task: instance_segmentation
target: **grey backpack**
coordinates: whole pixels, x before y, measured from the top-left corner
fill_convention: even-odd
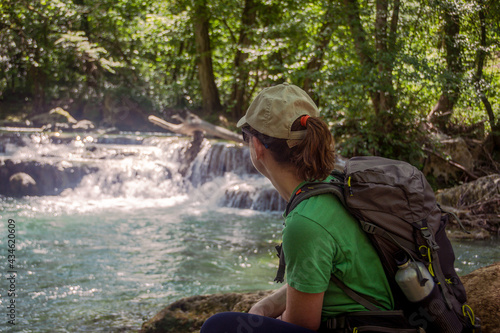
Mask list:
[[[331,182],[313,182],[305,184],[293,195],[285,210],[285,217],[302,201],[312,196],[328,193],[335,194],[352,215],[356,217],[362,228],[368,235],[378,253],[385,270],[398,309],[403,310],[408,323],[413,327],[421,327],[427,332],[480,332],[480,322],[466,302],[465,290],[454,268],[455,255],[445,230],[449,214],[442,211],[436,201],[433,190],[421,172],[413,166],[405,162],[378,157],[355,157],[347,161],[343,174],[334,170],[332,174],[334,178]],[[407,256],[410,260],[423,262],[433,276],[436,286],[430,295],[416,304],[408,301],[394,280],[397,269],[396,259],[402,255]],[[363,305],[371,301],[351,290],[336,278],[331,278],[350,296]],[[276,280],[282,280],[284,259],[281,252],[280,261],[281,267]],[[374,306],[366,307],[371,310]]]

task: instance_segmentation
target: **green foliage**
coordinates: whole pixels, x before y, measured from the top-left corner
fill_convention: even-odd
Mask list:
[[[386,27],[381,29],[375,2],[364,0],[335,1],[261,0],[162,0],[151,2],[140,0],[58,0],[50,1],[2,0],[0,7],[0,108],[14,101],[30,101],[35,112],[46,111],[59,100],[73,100],[77,110],[84,104],[100,106],[108,99],[130,98],[152,113],[161,113],[168,108],[188,108],[199,111],[203,104],[198,69],[193,14],[197,4],[206,4],[209,18],[210,47],[216,86],[227,117],[237,119],[235,92],[244,87],[243,111],[261,88],[284,81],[304,86],[307,81],[325,119],[329,121],[344,155],[374,154],[405,159],[419,165],[425,140],[420,127],[450,82],[460,87],[451,122],[468,125],[483,121],[486,131],[491,131],[492,117],[485,112],[483,101],[486,96],[493,107],[493,123],[499,123],[500,83],[500,4],[494,0],[409,0],[388,2]],[[445,12],[459,19],[460,33],[452,42],[460,52],[461,72],[453,72],[447,63],[446,44],[449,39],[444,18]],[[479,14],[483,8],[486,15],[486,40],[483,46]],[[479,52],[484,52],[486,58],[481,78],[477,73]],[[353,21],[358,22],[361,33],[353,30]],[[379,100],[385,96],[390,100],[385,107]],[[356,17],[348,4],[358,9]]]

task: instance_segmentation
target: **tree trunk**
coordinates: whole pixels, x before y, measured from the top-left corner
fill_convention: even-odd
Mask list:
[[[395,106],[394,103],[394,96],[392,78],[392,61],[389,59],[393,56],[389,54],[388,45],[388,19],[389,5],[388,0],[376,0],[376,7],[375,30],[375,40],[376,58],[378,77],[378,85],[377,90],[379,106],[378,107],[381,130],[392,132],[394,127],[393,122],[393,115],[391,114]]]
[[[45,95],[46,79],[46,75],[41,67],[36,67],[32,65],[29,71],[32,80],[33,88],[32,94],[33,98],[33,111],[32,109],[33,114],[39,114],[45,112]],[[34,53],[35,55],[35,59],[38,63],[40,60],[40,58],[38,49],[35,49]]]
[[[330,41],[335,25],[334,7],[331,3],[327,3],[328,7],[323,19],[323,23],[318,34],[315,44],[315,51],[306,66],[306,72],[303,84],[303,90],[307,92],[319,106],[319,101],[318,97],[315,97],[313,86],[316,81],[315,73],[319,71],[323,65],[323,61],[326,49]]]
[[[198,73],[202,96],[202,102],[205,113],[211,114],[222,109],[220,102],[219,93],[215,82],[215,78],[213,70],[212,57],[209,32],[209,16],[208,9],[206,5],[206,1],[195,1],[195,6],[193,14],[194,30],[197,56]]]
[[[360,60],[366,78],[374,75],[371,73],[377,73],[374,83],[366,88],[368,88],[374,111],[379,120],[377,127],[382,131],[386,133],[394,131],[394,117],[398,116],[394,112],[396,105],[396,100],[394,91],[392,73],[394,65],[394,56],[397,34],[397,30],[399,15],[400,0],[394,0],[393,9],[390,25],[388,25],[389,9],[389,0],[376,0],[376,7],[375,30],[375,48],[370,47],[367,41],[367,36],[361,22],[359,5],[358,0],[344,0],[352,36],[354,40],[354,46]]]
[[[446,128],[453,113],[453,109],[460,96],[461,81],[463,70],[461,59],[461,48],[458,41],[460,30],[460,17],[453,5],[446,3],[443,8],[444,26],[444,44],[446,52],[446,59],[447,67],[442,88],[442,93],[437,103],[429,115],[428,119],[442,130]]]
[[[374,71],[375,64],[373,58],[373,49],[368,45],[366,33],[361,23],[360,10],[358,0],[344,0],[344,3],[347,13],[348,24],[350,28],[352,37],[354,41],[354,46],[355,50],[358,55],[364,74],[368,75]],[[377,115],[379,112],[379,97],[372,87],[367,87],[369,91],[371,102]]]
[[[377,0],[376,5],[375,37],[375,41],[377,58],[377,67],[379,75],[379,85],[377,93],[379,94],[380,107],[379,108],[380,112],[391,112],[395,107],[395,100],[393,84],[393,78],[392,74],[393,68],[393,59],[394,45],[390,45],[395,42],[389,40],[388,26],[389,6],[388,0]],[[394,12],[391,24],[391,37],[395,39],[396,34],[397,22],[399,14],[399,0],[395,0],[395,5]]]
[[[235,80],[232,87],[231,101],[234,102],[233,110],[232,112],[235,119],[240,118],[244,113],[246,92],[249,76],[247,67],[245,65],[248,55],[244,50],[247,47],[252,43],[251,33],[256,22],[256,4],[254,0],[245,0],[244,8],[242,12],[240,35],[239,34],[238,47],[234,60],[235,72]]]
[[[480,28],[480,44],[476,53],[476,69],[475,78],[476,88],[480,98],[485,108],[490,123],[492,140],[495,146],[493,150],[500,150],[500,121],[496,121],[492,106],[485,94],[482,85],[484,64],[487,54],[485,50],[487,49],[486,20],[486,12],[483,0],[477,0],[480,9],[478,13]]]
[[[32,68],[33,90],[33,114],[39,114],[45,112],[45,76],[40,68]]]

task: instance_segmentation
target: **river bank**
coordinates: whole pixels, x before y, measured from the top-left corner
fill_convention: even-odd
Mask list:
[[[226,311],[246,312],[259,300],[273,291],[259,291],[251,293],[232,293],[189,297],[181,299],[169,305],[143,324],[140,333],[190,333],[198,332],[203,322],[213,314]],[[496,333],[500,332],[500,297],[500,261],[492,265],[481,268],[471,273],[461,277],[467,292],[469,305],[481,320],[483,333]]]

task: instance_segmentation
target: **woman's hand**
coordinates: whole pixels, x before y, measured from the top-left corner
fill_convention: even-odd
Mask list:
[[[286,307],[286,295],[287,285],[285,285],[274,293],[267,297],[261,300],[251,307],[248,313],[269,317],[276,318],[282,315]]]

